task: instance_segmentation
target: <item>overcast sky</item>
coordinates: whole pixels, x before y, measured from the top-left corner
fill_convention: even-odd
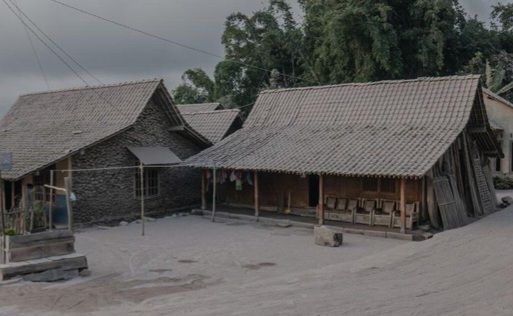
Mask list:
[[[211,72],[219,59],[161,42],[126,30],[58,5],[48,0],[18,0],[19,6],[33,21],[88,70],[102,81],[110,83],[151,78],[164,78],[168,89],[172,90],[181,80],[182,73],[188,68],[201,67]],[[248,14],[263,7],[266,0],[92,0],[85,1],[72,0],[61,1],[100,15],[191,46],[211,52],[218,55],[223,55],[223,48],[220,42],[226,16],[233,12],[240,11]],[[47,90],[46,86],[29,43],[23,26],[1,1],[0,4],[0,99],[0,116],[4,114],[20,94],[35,91]],[[73,73],[44,47],[37,39],[32,38],[46,75],[51,89],[57,89],[85,85]],[[460,0],[469,14],[478,16],[485,20],[489,15],[490,0]],[[92,85],[96,82],[83,73],[84,79]],[[295,0],[290,0],[296,8]]]

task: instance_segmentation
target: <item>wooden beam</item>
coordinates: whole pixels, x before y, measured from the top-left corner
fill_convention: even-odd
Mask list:
[[[72,191],[71,178],[69,177],[65,177],[64,182],[65,182],[66,196],[66,204],[68,216],[68,227],[69,231],[73,232],[73,217],[72,204],[70,198],[71,193]]]
[[[324,223],[324,179],[323,175],[319,175],[319,205],[319,225],[323,225]]]
[[[254,174],[254,198],[255,216],[257,221],[258,221],[260,205],[259,196],[259,185],[258,178],[259,180],[258,174],[259,173],[255,171]]]
[[[202,210],[206,210],[207,208],[206,195],[207,179],[207,172],[206,170],[202,170],[201,175],[201,208]]]
[[[406,233],[406,184],[406,180],[405,178],[401,178],[400,183],[400,202],[401,222],[401,228],[400,232],[402,233]]]

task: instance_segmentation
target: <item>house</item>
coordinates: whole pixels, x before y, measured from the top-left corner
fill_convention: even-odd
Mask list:
[[[200,104],[178,105],[178,108],[186,122],[195,130],[215,144],[224,138],[242,127],[243,122],[240,114],[240,110],[236,109],[224,109],[220,103],[206,103],[204,104]]]
[[[490,167],[493,173],[497,175],[513,176],[513,104],[500,96],[487,89],[483,89],[484,102],[491,126],[497,134],[504,156],[503,158],[498,157],[490,160]]]
[[[454,76],[448,77],[346,84],[326,86],[271,90],[262,92],[242,128],[213,146],[188,159],[186,164],[203,169],[203,192],[207,190],[207,181],[212,181],[214,167],[218,184],[224,193],[219,199],[232,206],[253,208],[256,216],[263,210],[317,217],[321,225],[326,219],[367,225],[381,225],[388,228],[412,229],[416,224],[425,222],[437,228],[449,229],[467,224],[468,216],[480,216],[494,211],[496,203],[491,176],[486,164],[487,157],[495,158],[502,154],[489,123],[483,102],[483,95],[479,76]],[[206,198],[204,192],[202,203],[206,208]]]
[[[13,170],[1,172],[5,183],[6,209],[24,207],[36,201],[47,204],[51,201],[55,213],[65,211],[65,197],[61,191],[53,191],[53,196],[42,186],[52,183],[58,187],[64,187],[64,177],[71,177],[73,192],[77,198],[73,208],[75,222],[83,223],[100,222],[130,217],[140,212],[141,196],[145,201],[147,213],[168,212],[199,204],[199,172],[188,168],[177,167],[176,164],[210,146],[211,142],[197,132],[186,123],[175,105],[162,80],[151,80],[27,94],[20,97],[0,122],[0,147],[2,152],[12,152]],[[141,190],[140,164],[144,165],[143,190]],[[56,213],[55,220],[60,218]]]

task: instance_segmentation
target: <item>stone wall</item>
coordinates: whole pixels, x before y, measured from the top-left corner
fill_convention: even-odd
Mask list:
[[[87,149],[82,154],[78,154],[72,157],[72,169],[85,169],[136,165],[137,160],[126,148],[132,146],[136,147],[157,146],[169,147],[180,159],[185,159],[199,152],[201,148],[174,132],[169,132],[170,124],[164,112],[160,110],[156,103],[150,101],[136,123],[129,129],[109,139]],[[135,196],[135,169],[118,170],[74,172],[72,181],[73,191],[77,195],[77,200],[74,205],[74,220],[78,223],[108,222],[112,220],[129,219],[140,215],[140,198]],[[159,196],[145,199],[146,214],[164,214],[198,205],[200,200],[200,170],[189,168],[159,168],[159,175],[160,183]]]

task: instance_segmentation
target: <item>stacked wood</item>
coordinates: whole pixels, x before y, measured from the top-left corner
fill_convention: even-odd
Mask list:
[[[466,211],[457,191],[457,188],[455,184],[455,179],[451,180],[450,177],[444,176],[440,177],[436,177],[433,181],[433,186],[439,211],[442,221],[444,229],[451,229],[463,226],[467,224],[467,218]]]
[[[75,238],[71,231],[55,231],[51,232],[45,232],[28,235],[10,236],[6,236],[5,249],[7,263],[12,262],[18,262],[49,257],[53,256],[70,254],[75,252],[74,246]]]

